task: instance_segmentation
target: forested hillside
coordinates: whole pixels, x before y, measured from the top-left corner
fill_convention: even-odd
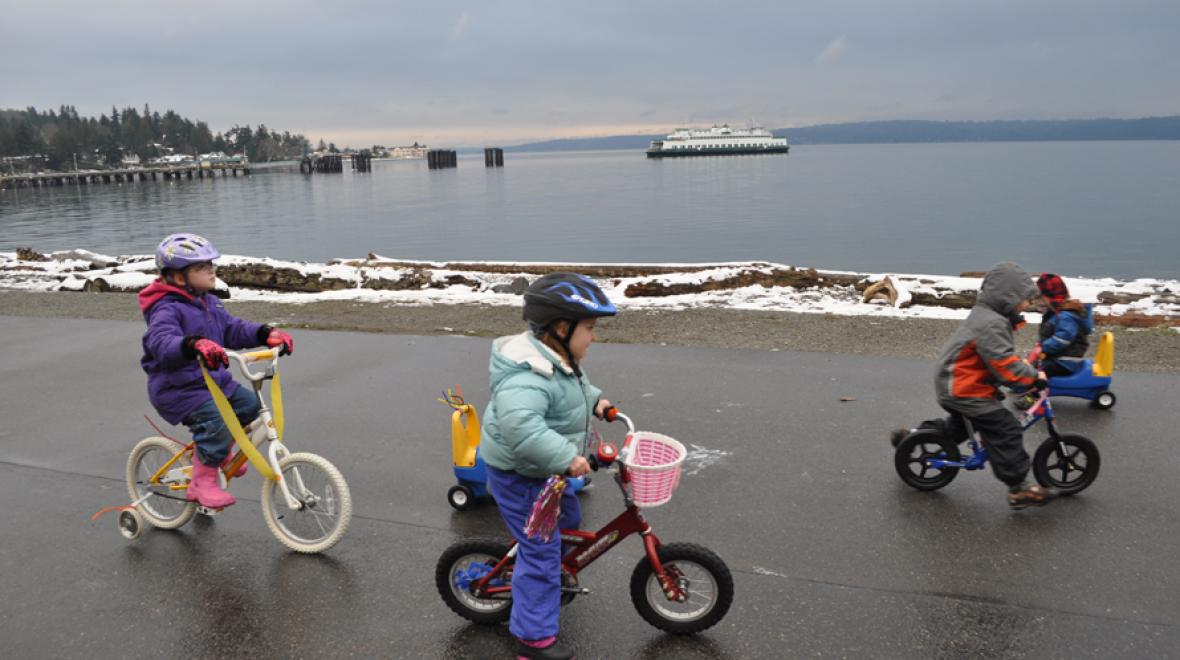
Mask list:
[[[253,162],[293,158],[301,156],[305,136],[271,130],[261,123],[254,129],[250,125],[236,126],[223,133],[213,133],[205,122],[189,120],[170,109],[161,114],[145,104],[141,111],[131,107],[120,110],[112,107],[109,115],[105,113],[96,118],[80,116],[74,106],[64,105],[56,110],[41,110],[31,107],[21,110],[0,110],[0,156],[4,172],[41,168],[57,170],[72,170],[76,161],[79,168],[117,167],[126,156],[134,155],[146,163],[149,159],[172,154],[194,155],[219,151],[228,154],[244,154]]]

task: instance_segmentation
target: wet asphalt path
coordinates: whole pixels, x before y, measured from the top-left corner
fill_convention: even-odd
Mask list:
[[[990,474],[966,473],[938,494],[912,492],[894,476],[886,430],[936,414],[927,361],[837,355],[607,344],[594,346],[587,364],[594,381],[644,427],[671,435],[717,460],[691,463],[673,502],[648,514],[663,541],[695,541],[717,551],[734,571],[737,593],[732,611],[717,627],[695,638],[672,638],[647,625],[631,607],[627,586],[642,545],[632,537],[582,574],[592,592],[563,610],[563,637],[585,658],[949,657],[1173,657],[1180,640],[1180,491],[1175,376],[1119,373],[1116,409],[1096,412],[1078,400],[1058,400],[1062,428],[1092,436],[1103,451],[1102,475],[1089,491],[1043,510],[1007,512],[1001,485]],[[481,409],[486,400],[488,340],[298,331],[296,356],[283,362],[289,446],[323,455],[340,467],[351,488],[355,514],[347,537],[323,557],[289,553],[268,533],[258,507],[258,476],[234,484],[240,504],[212,520],[199,517],[177,532],[149,530],[132,543],[119,536],[112,516],[91,523],[87,517],[102,506],[127,503],[122,476],[130,447],[151,432],[140,416],[149,411],[138,361],[139,323],[0,317],[0,635],[7,657],[128,657],[144,655],[428,658],[511,657],[507,628],[470,626],[447,609],[434,590],[434,562],[446,545],[465,536],[504,534],[493,506],[455,513],[444,500],[451,483],[448,410],[434,400],[440,390],[456,382]],[[582,497],[586,525],[597,526],[619,512],[621,500],[610,481],[602,479]]]

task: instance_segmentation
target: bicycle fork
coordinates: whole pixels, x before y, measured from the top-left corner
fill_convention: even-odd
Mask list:
[[[262,441],[267,441],[267,461],[276,478],[280,490],[289,509],[294,510],[302,510],[305,505],[303,501],[294,497],[288,484],[288,479],[284,478],[280,466],[280,461],[291,454],[279,439],[274,423],[271,409],[261,395],[260,388],[255,389],[260,403],[259,422],[257,426],[252,432],[249,439],[257,448]],[[298,470],[292,469],[289,477],[294,481],[294,489],[301,494],[307,493],[307,489],[300,476]],[[230,464],[237,465],[237,458]]]
[[[666,598],[671,601],[684,603],[688,600],[688,584],[684,577],[677,571],[666,568],[659,559],[658,552],[660,544],[649,526],[641,534],[643,538],[646,555],[659,582]]]

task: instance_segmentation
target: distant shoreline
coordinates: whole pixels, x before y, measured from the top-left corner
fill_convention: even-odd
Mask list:
[[[776,137],[787,137],[792,145],[837,144],[905,144],[995,142],[1148,141],[1167,141],[1180,140],[1180,115],[1129,119],[1028,120],[950,121],[898,120],[825,124],[794,128],[779,128],[771,130]],[[508,152],[565,151],[646,148],[651,140],[661,138],[666,134],[642,134],[538,141],[505,147]]]
[[[932,360],[958,325],[958,320],[859,316],[709,308],[673,310],[624,309],[618,317],[604,320],[598,332],[600,342],[751,350],[818,352]],[[297,338],[299,329],[414,335],[440,335],[490,338],[524,331],[518,307],[477,304],[420,306],[358,301],[325,301],[297,304],[274,302],[228,300],[226,304],[232,314],[289,328]],[[0,290],[0,315],[68,319],[100,319],[143,323],[134,293],[114,293],[99,295]],[[1180,333],[1167,328],[1135,329],[1102,327],[1116,333],[1116,371],[1180,374]],[[1016,334],[1018,351],[1028,351],[1036,338],[1035,325]]]
[[[960,319],[974,304],[984,273],[971,271],[957,276],[828,270],[766,262],[688,263],[578,263],[473,261],[443,262],[397,259],[370,254],[363,258],[339,259],[321,263],[224,254],[218,261],[219,296],[232,300],[300,304],[347,301],[418,306],[463,305],[516,306],[526,286],[541,274],[572,269],[595,279],[622,308],[639,310],[732,309],[889,318]],[[112,256],[79,249],[42,254],[25,247],[13,252],[0,252],[0,289],[72,293],[135,293],[155,280],[156,267],[151,254]],[[1093,305],[1094,319],[1101,324],[1140,328],[1162,326],[1180,328],[1180,281],[1149,278],[1127,279],[1064,277],[1074,298]]]

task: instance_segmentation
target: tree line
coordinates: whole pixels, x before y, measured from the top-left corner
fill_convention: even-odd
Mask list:
[[[74,169],[94,169],[119,166],[125,156],[133,154],[145,163],[152,158],[174,154],[194,155],[219,151],[228,154],[244,154],[253,162],[299,158],[302,154],[306,141],[303,135],[274,131],[261,124],[256,127],[236,125],[223,133],[213,133],[206,122],[189,120],[170,109],[160,114],[145,104],[141,111],[129,106],[120,110],[114,107],[99,117],[81,117],[73,105],[63,105],[56,110],[41,110],[31,107],[21,110],[0,110],[0,156],[4,161],[3,170],[13,170],[46,168],[61,171]]]

